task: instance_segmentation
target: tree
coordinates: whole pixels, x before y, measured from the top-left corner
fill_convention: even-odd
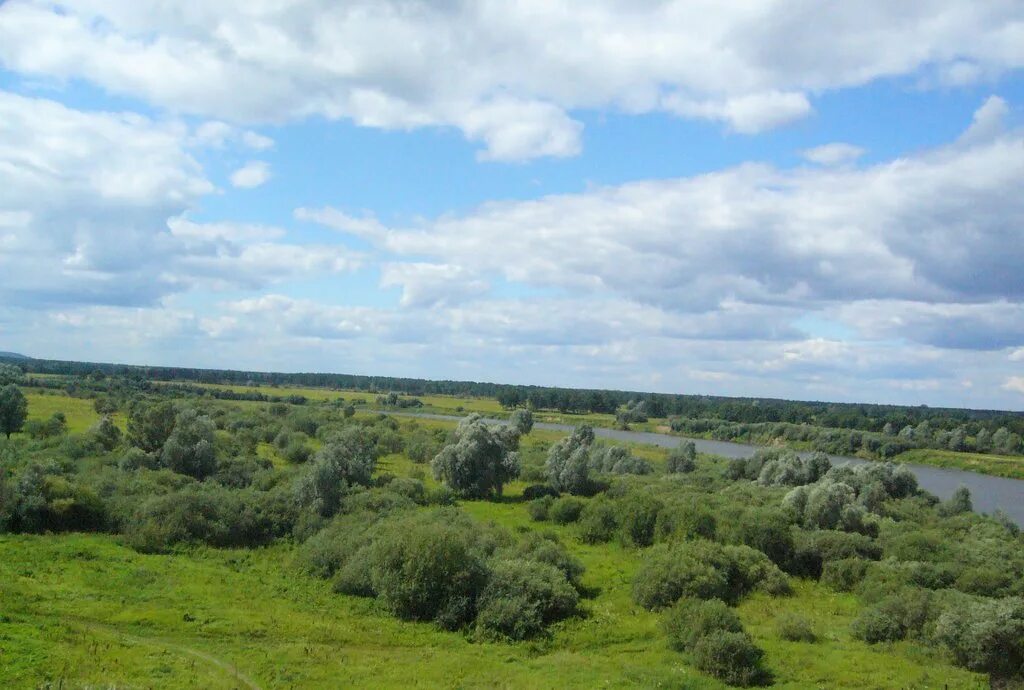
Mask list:
[[[990,673],[993,679],[1019,679],[1024,673],[1024,597],[1012,597],[1000,600],[978,599],[969,606],[956,606],[948,608],[939,618],[936,624],[935,637],[949,648],[958,664],[974,671]]]
[[[128,436],[131,443],[147,452],[155,453],[160,451],[174,429],[177,418],[176,410],[170,401],[164,401],[154,405],[138,404],[130,412],[128,422]]]
[[[526,409],[517,409],[510,414],[509,425],[517,430],[521,436],[530,434],[534,423],[532,411]]]
[[[196,410],[187,409],[178,415],[173,431],[164,443],[162,453],[162,461],[164,465],[176,472],[202,479],[216,471],[216,462],[214,448],[214,423],[209,417],[200,415]]]
[[[546,469],[550,483],[557,491],[563,491],[578,495],[587,493],[590,488],[589,474],[590,456],[590,447],[594,440],[594,432],[591,426],[583,425],[578,427],[567,437],[551,447],[546,463]]]
[[[120,444],[122,436],[122,432],[113,422],[109,416],[104,416],[97,424],[92,427],[91,431],[97,443],[107,451],[113,450]]]
[[[27,417],[28,404],[26,398],[18,387],[12,383],[0,388],[0,429],[9,439],[12,434],[21,430]]]
[[[462,420],[456,428],[454,442],[444,447],[432,462],[433,475],[462,496],[477,498],[487,497],[493,494],[501,495],[504,484],[518,476],[520,468],[518,452],[519,434],[518,429],[508,426],[489,425],[478,415],[473,414]]]
[[[377,446],[373,439],[364,428],[352,426],[338,434],[331,436],[325,444],[316,454],[305,472],[298,481],[296,491],[300,504],[313,510],[324,517],[334,515],[340,507],[342,498],[353,485],[366,486],[370,483],[377,459]]]
[[[4,363],[0,363],[0,386],[16,383],[21,383],[24,379],[24,375],[21,369],[14,365]]]

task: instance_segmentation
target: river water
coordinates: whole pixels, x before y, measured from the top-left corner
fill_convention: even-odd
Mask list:
[[[959,486],[965,486],[970,490],[974,509],[979,512],[990,513],[997,509],[1003,510],[1019,525],[1024,526],[1024,480],[998,477],[963,471],[909,463],[903,463],[917,478],[920,487],[943,499],[948,499]],[[692,440],[699,452],[731,458],[748,458],[761,446],[729,442],[688,438],[680,436],[651,432],[631,431],[594,427],[596,437],[620,441],[647,444],[667,448],[675,447],[687,440]],[[538,422],[533,427],[540,429],[570,432],[576,427],[566,424]],[[391,413],[407,416],[456,421],[462,417],[425,413]],[[833,464],[848,463],[852,465],[866,464],[872,461],[850,457],[830,455]],[[497,423],[502,420],[486,420]],[[801,453],[804,457],[810,453]]]

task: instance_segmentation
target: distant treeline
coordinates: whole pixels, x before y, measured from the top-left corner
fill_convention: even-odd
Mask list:
[[[737,424],[783,423],[883,433],[887,428],[900,430],[927,422],[931,430],[952,432],[960,428],[970,437],[985,429],[992,435],[1002,427],[1019,436],[1024,435],[1024,413],[1000,411],[846,403],[654,393],[612,390],[588,390],[461,381],[318,373],[282,373],[167,367],[157,367],[31,359],[7,359],[28,373],[69,375],[82,377],[113,376],[137,382],[149,381],[232,384],[239,386],[285,386],[356,390],[377,393],[399,392],[411,395],[446,395],[496,398],[506,409],[525,406],[568,413],[616,413],[625,408],[632,410],[642,409],[642,417],[716,420]],[[235,393],[219,391],[202,394],[225,398],[262,400],[260,392]],[[274,401],[275,396],[266,396],[267,400]]]

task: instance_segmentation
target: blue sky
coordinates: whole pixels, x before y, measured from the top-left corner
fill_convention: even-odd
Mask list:
[[[931,0],[900,9],[879,1],[847,6],[772,2],[412,3],[299,1],[272,7],[247,3],[7,0],[0,13],[0,348],[42,357],[287,371],[309,370],[679,392],[1024,409],[1024,115],[1024,10],[1007,3]]]

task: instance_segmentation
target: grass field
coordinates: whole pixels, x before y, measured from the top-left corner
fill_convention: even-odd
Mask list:
[[[186,548],[166,555],[144,555],[125,546],[119,537],[101,534],[0,535],[0,687],[9,688],[293,688],[378,687],[539,688],[560,687],[725,688],[687,664],[685,656],[669,650],[657,616],[632,602],[632,583],[643,553],[615,542],[589,546],[577,540],[574,527],[531,522],[520,496],[527,482],[510,483],[499,501],[462,501],[462,509],[480,523],[494,523],[516,533],[538,530],[555,532],[586,568],[582,583],[594,594],[583,601],[583,614],[553,625],[550,636],[523,643],[479,642],[472,633],[445,633],[432,624],[402,622],[388,615],[372,600],[334,594],[329,583],[303,574],[294,566],[296,547],[287,541],[255,549]],[[757,594],[742,601],[736,610],[765,656],[777,688],[984,688],[987,680],[951,665],[932,648],[911,641],[871,646],[850,637],[850,623],[860,608],[853,594],[838,594],[813,581],[796,580],[794,596],[781,599]],[[60,409],[77,429],[85,429],[98,418],[89,401],[32,392],[33,415],[43,418]],[[777,632],[778,619],[785,612],[804,615],[820,639],[813,644],[784,641]],[[428,488],[436,486],[427,466],[415,464],[401,453],[380,460],[377,473],[422,477]],[[536,465],[562,433],[538,430],[522,440],[523,463]],[[401,428],[452,429],[453,421],[402,418]],[[660,466],[665,450],[633,444],[632,451]],[[271,445],[260,444],[259,453],[285,465]],[[711,472],[714,460],[702,455],[700,472]]]
[[[26,396],[28,403],[28,419],[38,420],[42,421],[47,419],[57,412],[61,412],[65,415],[70,433],[83,433],[100,420],[101,415],[95,411],[92,400],[71,397],[62,392],[46,390],[26,389]],[[125,420],[122,414],[116,414],[111,417],[123,429],[125,425]]]
[[[961,470],[1009,478],[1024,479],[1024,457],[949,451],[929,449],[915,449],[904,452],[893,459],[897,462],[906,462]]]
[[[638,563],[637,553],[615,545],[588,547],[574,543],[573,550],[588,568],[584,583],[600,591],[586,606],[587,616],[557,624],[550,639],[518,644],[477,643],[465,634],[440,632],[433,625],[399,622],[377,609],[372,601],[333,594],[327,583],[297,573],[292,569],[293,549],[288,545],[245,551],[200,548],[171,555],[140,555],[105,535],[0,536],[0,612],[1,680],[9,688],[57,687],[269,688],[274,687],[631,687],[724,688],[684,664],[681,657],[667,649],[655,615],[635,607],[630,598],[630,581]],[[912,643],[871,647],[851,639],[846,631],[856,606],[851,596],[833,594],[816,584],[800,583],[796,596],[783,600],[754,596],[737,609],[749,631],[764,649],[778,688],[985,688],[982,677],[951,667]],[[785,642],[775,633],[775,621],[783,609],[800,611],[812,620],[822,640],[813,645]],[[524,509],[518,504],[467,503],[466,510],[479,519],[529,529]]]

